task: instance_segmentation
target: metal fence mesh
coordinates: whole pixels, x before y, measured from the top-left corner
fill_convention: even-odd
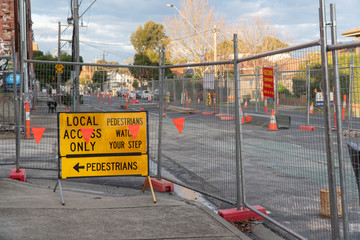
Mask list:
[[[245,200],[252,205],[261,205],[269,211],[272,218],[309,239],[331,239],[331,227],[329,218],[330,208],[326,193],[329,187],[328,180],[326,134],[322,90],[322,80],[319,47],[309,47],[278,55],[240,62],[239,67],[241,114],[242,127],[241,134],[241,157],[243,165]],[[108,112],[132,110],[148,110],[150,174],[157,175],[160,148],[161,152],[161,175],[165,178],[206,194],[216,207],[221,208],[237,201],[236,145],[235,98],[234,68],[232,64],[218,64],[216,74],[209,72],[176,78],[165,78],[162,86],[155,70],[139,70],[147,79],[146,84],[135,87],[128,70],[123,67],[84,66],[93,71],[107,71],[106,80],[95,80],[91,74],[83,74],[80,85],[80,112]],[[70,111],[73,85],[71,79],[72,65],[64,64],[61,81],[58,85],[59,76],[53,63],[41,63],[34,61],[35,72],[33,98],[23,95],[23,99],[31,99],[30,128],[40,128],[46,129],[39,142],[35,139],[33,129],[29,132],[24,114],[21,121],[20,167],[56,170],[58,166],[57,112]],[[330,95],[331,105],[340,104],[343,110],[340,114],[343,120],[343,147],[346,188],[339,192],[338,202],[342,193],[347,195],[346,200],[351,240],[359,238],[359,176],[359,100],[360,64],[359,54],[352,49],[347,49],[339,54],[340,91],[342,102],[336,104],[334,94]],[[1,91],[1,135],[0,144],[10,146],[0,159],[1,164],[15,162],[15,140],[12,102],[14,98],[11,92]],[[274,98],[264,98],[263,67],[273,68]],[[340,190],[339,174],[338,141],[335,126],[335,107],[331,109],[335,155],[336,183]],[[279,130],[270,129],[272,110]],[[159,132],[159,121],[162,121],[162,131]],[[331,69],[330,76],[332,80],[334,74]],[[56,102],[56,109],[50,104]]]

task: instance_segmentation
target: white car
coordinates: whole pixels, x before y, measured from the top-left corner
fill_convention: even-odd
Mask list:
[[[135,95],[136,97],[136,92],[134,91],[129,91],[129,98],[132,98],[130,99],[134,98]]]
[[[148,99],[149,95],[149,90],[143,90],[141,96],[142,99]]]

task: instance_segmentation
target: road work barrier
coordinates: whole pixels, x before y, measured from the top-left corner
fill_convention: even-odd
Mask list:
[[[225,39],[234,44],[233,59],[216,62],[203,62],[178,65],[165,65],[161,60],[159,66],[117,65],[24,60],[29,69],[34,69],[34,79],[39,79],[39,85],[33,98],[36,109],[31,111],[32,127],[36,127],[36,137],[27,139],[20,132],[25,126],[24,111],[21,107],[21,120],[13,128],[19,132],[15,140],[15,134],[3,135],[0,142],[3,147],[1,163],[18,162],[18,168],[28,168],[58,170],[59,140],[56,114],[47,113],[46,102],[50,100],[60,101],[47,93],[59,86],[64,94],[62,98],[71,102],[71,111],[85,115],[90,112],[111,113],[126,105],[124,98],[113,99],[112,105],[97,102],[97,96],[83,95],[84,104],[79,105],[78,87],[90,92],[115,90],[121,87],[124,93],[135,90],[129,81],[118,82],[119,79],[129,79],[134,77],[127,69],[132,68],[148,75],[141,77],[151,94],[152,107],[147,99],[143,99],[137,104],[128,104],[129,111],[136,112],[141,108],[149,112],[148,128],[149,132],[149,172],[159,180],[164,179],[199,192],[217,208],[225,205],[252,212],[264,218],[268,226],[290,239],[360,239],[359,231],[348,226],[359,226],[358,189],[352,166],[349,161],[349,152],[344,150],[348,141],[358,142],[355,137],[343,138],[342,123],[346,130],[359,131],[359,91],[357,85],[359,78],[359,56],[353,48],[360,45],[356,43],[327,46],[317,41],[240,58],[237,37]],[[73,69],[79,66],[90,68],[89,73],[96,69],[113,69],[114,76],[106,75],[107,83],[93,83],[90,76],[84,76],[83,84],[77,84]],[[68,164],[68,176],[87,169],[96,172],[106,170],[108,165],[97,159],[82,166],[81,161]],[[68,144],[71,150],[78,149],[90,150],[97,132],[80,131],[69,133],[69,138],[95,134],[88,143],[82,139],[74,144]],[[259,114],[268,129],[271,115],[264,114],[264,97],[267,97],[267,107],[274,110],[278,132],[254,126]],[[335,104],[337,115],[337,131],[332,132],[333,116],[332,104],[341,103],[339,96],[346,93],[348,97],[347,119],[341,121],[341,107]],[[330,220],[319,217],[321,189],[329,189]],[[339,77],[330,82],[329,77],[338,74],[328,69],[327,59],[327,51],[339,51],[338,63],[333,68],[339,67]],[[171,106],[186,108],[186,102],[182,94],[187,92],[190,99],[200,99],[199,105],[193,100],[188,107],[195,110],[193,114],[171,111]],[[323,92],[323,106],[317,105],[316,114],[309,114],[310,102],[316,102],[315,88]],[[205,116],[199,113],[215,111],[208,104],[209,93],[216,98],[216,114],[229,117],[225,122],[213,114]],[[248,107],[243,109],[245,122],[248,115],[252,118],[249,123],[241,124],[241,103],[244,98],[248,99]],[[341,189],[342,221],[338,219],[337,199],[336,194],[337,188]],[[56,64],[64,65],[62,78],[57,82],[57,76],[53,76]],[[316,127],[316,131],[299,131],[299,127],[306,122]],[[122,148],[121,137],[117,137],[111,147]],[[65,113],[65,103],[59,101],[57,111]],[[332,82],[337,82],[332,101],[330,91]],[[272,213],[268,216],[254,206],[259,206]],[[167,78],[170,71],[174,74],[180,70],[179,77]],[[264,78],[264,68],[272,72],[271,77]],[[8,148],[18,140],[17,149]],[[165,59],[163,50],[158,53]],[[110,127],[102,130],[113,132]],[[110,169],[118,165],[110,163]],[[346,232],[348,237],[339,236]],[[140,146],[139,142],[130,146]],[[167,91],[171,95],[166,99]],[[281,131],[282,126],[288,130]],[[126,75],[120,77],[116,73]],[[319,86],[325,84],[326,88]]]

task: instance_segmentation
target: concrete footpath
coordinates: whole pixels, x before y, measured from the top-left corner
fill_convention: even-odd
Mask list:
[[[154,192],[158,201],[154,204],[149,187],[143,194],[142,187],[145,178],[135,177],[122,177],[122,186],[102,185],[86,182],[80,179],[61,180],[65,205],[62,205],[59,190],[53,191],[56,181],[56,172],[31,170],[26,170],[27,178],[26,182],[9,179],[11,166],[0,166],[0,240],[25,239],[119,239],[219,239],[230,240],[234,239],[251,240],[247,236],[215,213],[199,203],[182,199],[171,193]]]

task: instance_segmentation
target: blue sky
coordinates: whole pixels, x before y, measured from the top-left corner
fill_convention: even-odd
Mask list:
[[[180,0],[97,0],[91,8],[85,13],[80,21],[85,26],[80,28],[80,53],[87,63],[102,58],[104,53],[106,61],[116,61],[123,65],[124,60],[134,56],[134,51],[130,42],[130,35],[140,26],[150,20],[162,24],[166,16],[174,16],[179,13],[173,8],[168,8],[165,4],[173,4],[180,9]],[[280,38],[284,37],[289,38],[296,44],[309,42],[319,38],[319,19],[318,15],[319,1],[314,0],[208,0],[210,6],[214,6],[214,11],[217,16],[223,16],[228,24],[236,23],[240,19],[246,19],[256,15],[262,16],[270,20],[271,24],[278,33]],[[31,0],[33,28],[35,40],[41,51],[52,53],[54,48],[57,53],[58,20],[65,26],[67,18],[71,16],[70,7],[71,0],[50,1],[46,0]],[[336,4],[338,41],[349,42],[353,39],[341,37],[341,33],[354,28],[360,27],[360,0],[333,0],[325,2],[327,17],[328,22],[330,18],[329,7],[330,3]],[[81,3],[79,14],[83,13],[94,0],[77,0]],[[72,30],[63,26],[62,39],[71,39]],[[70,51],[69,45],[67,44],[61,49]]]

